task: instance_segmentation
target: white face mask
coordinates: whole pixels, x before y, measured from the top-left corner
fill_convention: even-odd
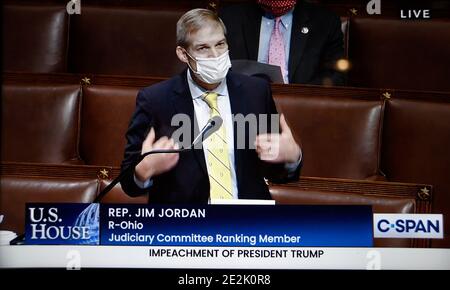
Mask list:
[[[220,56],[215,58],[199,58],[201,57],[194,58],[186,52],[188,56],[192,58],[196,63],[197,71],[194,71],[190,66],[188,62],[188,64],[191,69],[199,79],[206,83],[210,84],[214,84],[219,83],[225,78],[231,65],[229,55],[229,51],[227,51]]]

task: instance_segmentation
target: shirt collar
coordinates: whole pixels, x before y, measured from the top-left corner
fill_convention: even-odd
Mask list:
[[[279,17],[281,18],[281,24],[283,25],[285,29],[287,29],[291,26],[293,18],[293,12],[294,8],[288,12]],[[269,13],[265,13],[264,17],[267,19],[269,19],[275,21],[275,17]]]
[[[196,84],[191,75],[190,70],[189,68],[187,71],[187,77],[189,89],[191,93],[193,99],[197,99],[202,97],[203,96],[205,92],[209,91],[205,89]],[[212,90],[215,92],[220,96],[225,96],[226,94],[226,77],[219,85],[216,89]]]

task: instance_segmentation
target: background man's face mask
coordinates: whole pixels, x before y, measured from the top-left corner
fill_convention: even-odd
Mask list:
[[[190,58],[196,62],[196,71],[188,64],[190,68],[200,80],[204,82],[209,84],[213,84],[220,83],[226,76],[230,67],[231,67],[231,62],[229,56],[229,51],[227,51],[221,55],[215,58],[202,58],[198,57],[194,58],[186,51],[186,53]]]
[[[257,4],[258,4],[267,12],[271,13],[273,16],[278,17],[284,14],[290,10],[294,7],[297,1],[295,0],[257,0]]]

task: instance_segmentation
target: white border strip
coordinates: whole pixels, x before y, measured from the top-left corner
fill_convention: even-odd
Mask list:
[[[314,248],[292,247],[158,247],[136,246],[0,246],[0,268],[69,268],[73,269],[86,268],[145,268],[216,269],[409,269],[435,269],[450,270],[450,249],[384,248]],[[156,250],[163,249],[180,252],[191,250],[200,250],[204,249],[216,251],[216,255],[208,257],[176,257],[170,256],[150,257],[150,249]],[[244,257],[242,253],[260,253],[264,250],[268,253],[286,253],[284,257]],[[239,250],[242,255],[238,256]]]

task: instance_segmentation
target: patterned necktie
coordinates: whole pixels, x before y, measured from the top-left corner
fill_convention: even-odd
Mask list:
[[[276,16],[275,21],[274,28],[271,35],[269,45],[269,55],[268,60],[269,64],[280,66],[283,77],[286,83],[286,78],[287,72],[285,62],[285,50],[283,37],[279,29],[281,20],[281,18]]]
[[[210,183],[210,199],[232,199],[232,183],[229,158],[228,155],[228,149],[225,126],[223,125],[205,141],[207,142],[207,153],[208,171]],[[206,93],[203,100],[207,103],[211,110],[210,117],[220,116],[217,101],[218,93],[211,92]]]

